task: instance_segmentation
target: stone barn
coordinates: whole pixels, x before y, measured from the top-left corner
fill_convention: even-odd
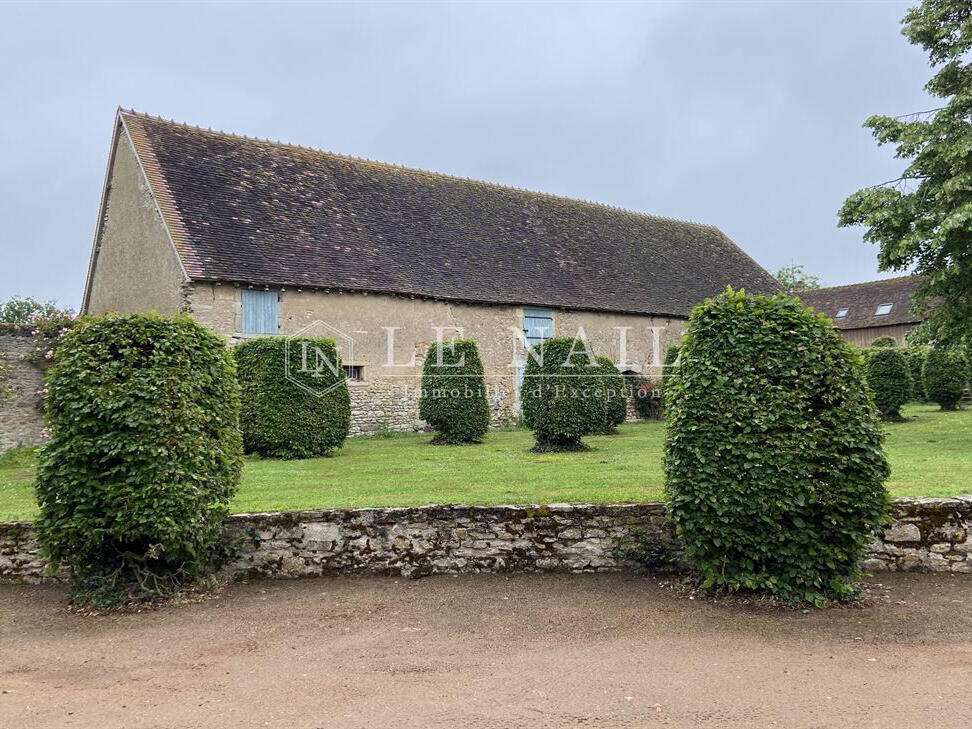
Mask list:
[[[517,391],[529,345],[552,335],[581,335],[626,371],[657,377],[666,346],[679,338],[693,305],[730,284],[756,292],[777,292],[776,281],[717,228],[588,202],[209,130],[122,110],[117,114],[81,313],[132,312],[188,313],[234,342],[250,337],[305,334],[335,338],[349,379],[353,408],[353,432],[418,429],[417,401],[423,356],[431,341],[461,337],[475,339],[482,352],[495,424],[516,419]]]

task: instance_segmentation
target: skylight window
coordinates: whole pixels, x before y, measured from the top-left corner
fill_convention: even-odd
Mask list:
[[[849,312],[849,308],[840,308],[837,312],[835,318],[840,319],[845,318]]]
[[[893,307],[893,303],[883,303],[878,306],[875,312],[875,315],[880,316],[887,315],[891,313]]]

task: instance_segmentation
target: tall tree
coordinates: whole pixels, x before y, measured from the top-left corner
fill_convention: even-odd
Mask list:
[[[865,225],[868,229],[863,238],[880,246],[879,263],[880,270],[911,270],[924,277],[914,296],[914,307],[928,317],[916,333],[919,339],[972,344],[972,57],[972,4],[967,0],[925,0],[908,11],[902,22],[905,38],[926,50],[935,74],[925,87],[929,93],[945,102],[938,108],[901,117],[872,116],[864,122],[880,145],[895,144],[897,158],[910,161],[899,178],[855,192],[845,201],[838,215],[840,226]]]
[[[791,294],[805,290],[812,290],[821,288],[820,278],[815,275],[805,273],[803,265],[795,264],[780,268],[776,273],[775,277],[783,289]]]

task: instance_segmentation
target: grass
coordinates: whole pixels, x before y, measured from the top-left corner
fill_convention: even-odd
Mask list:
[[[623,425],[617,435],[589,437],[590,451],[564,454],[532,454],[532,436],[527,430],[491,431],[482,445],[454,447],[429,445],[429,434],[405,434],[350,439],[332,458],[291,461],[248,459],[241,487],[232,507],[236,512],[352,506],[405,506],[432,503],[464,503],[469,504],[644,501],[662,498],[663,424],[655,421]],[[952,496],[972,493],[972,410],[941,412],[931,405],[910,405],[904,409],[905,422],[887,424],[886,447],[893,471],[887,486],[894,496]],[[35,463],[34,451],[22,450],[0,454],[0,520],[29,519],[37,515],[31,485]]]

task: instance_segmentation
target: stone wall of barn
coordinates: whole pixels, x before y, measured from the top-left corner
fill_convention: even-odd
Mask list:
[[[44,425],[41,409],[41,396],[39,392],[43,387],[43,370],[34,363],[34,343],[28,331],[17,329],[0,329],[0,452],[19,445],[36,445],[42,442]]]
[[[279,328],[281,335],[303,335],[335,338],[344,364],[357,366],[361,380],[349,383],[353,408],[352,433],[422,430],[424,426],[418,415],[422,363],[429,344],[436,341],[440,327],[443,339],[468,338],[477,341],[484,364],[494,427],[516,421],[518,369],[528,356],[516,334],[523,331],[523,308],[515,306],[491,306],[429,300],[393,295],[294,289],[280,291]],[[679,341],[686,322],[680,319],[554,309],[553,314],[554,332],[557,336],[584,334],[596,354],[607,356],[627,369],[657,377],[660,371],[654,364],[661,361],[669,344]],[[189,295],[190,312],[199,321],[234,341],[242,341],[240,288],[231,284],[195,283]]]
[[[239,556],[223,570],[226,577],[235,579],[305,577],[344,572],[361,572],[419,577],[423,575],[488,572],[549,572],[582,573],[638,569],[618,554],[618,546],[637,536],[639,542],[677,557],[681,550],[662,503],[647,504],[514,506],[435,506],[400,508],[340,509],[237,515],[230,518],[226,537],[238,546]],[[892,522],[869,548],[862,567],[869,572],[900,571],[972,573],[972,496],[953,499],[897,499],[891,508]],[[39,581],[44,568],[32,524],[26,522],[0,523],[0,581]]]

